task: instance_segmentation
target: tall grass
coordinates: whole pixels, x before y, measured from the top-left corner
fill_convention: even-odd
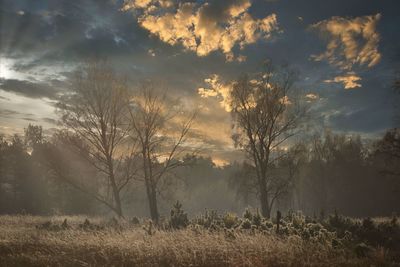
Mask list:
[[[389,260],[384,249],[375,249],[368,257],[358,258],[354,252],[341,248],[336,248],[329,242],[317,242],[310,240],[305,240],[297,235],[282,236],[271,232],[240,229],[232,232],[226,229],[213,230],[191,225],[187,229],[173,230],[157,230],[150,232],[145,229],[148,223],[132,224],[127,221],[121,221],[116,224],[101,218],[89,218],[91,225],[98,225],[98,228],[84,228],[84,222],[86,218],[78,216],[39,217],[31,216],[0,216],[0,266],[372,266],[393,266],[398,263]],[[61,225],[66,218],[69,226],[64,229],[59,227],[44,229],[39,227],[49,221],[54,225]]]

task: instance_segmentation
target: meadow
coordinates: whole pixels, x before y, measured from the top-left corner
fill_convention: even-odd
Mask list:
[[[148,220],[135,218],[123,219],[77,216],[34,216],[24,215],[10,216],[6,215],[0,216],[0,266],[400,266],[400,227],[396,217],[371,219],[351,219],[335,214],[325,218],[310,218],[297,213],[286,214],[279,222],[279,230],[277,230],[277,221],[264,219],[256,212],[247,211],[240,217],[232,213],[219,214],[211,211],[190,220],[179,208],[171,212],[171,216],[156,226]]]

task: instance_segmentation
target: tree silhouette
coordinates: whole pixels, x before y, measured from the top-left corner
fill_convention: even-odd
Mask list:
[[[121,197],[121,192],[134,175],[130,168],[123,172],[119,168],[123,166],[122,162],[128,157],[131,157],[134,153],[135,146],[126,144],[125,141],[129,129],[126,122],[128,111],[128,95],[126,82],[120,77],[116,75],[106,62],[98,61],[93,61],[86,64],[74,80],[73,87],[74,94],[63,100],[59,105],[62,116],[62,122],[70,131],[72,135],[76,135],[77,138],[71,138],[70,140],[95,168],[101,173],[105,174],[107,178],[107,182],[106,186],[111,189],[111,200],[103,196],[96,195],[96,199],[102,202],[110,208],[119,216],[123,216]],[[132,167],[129,164],[124,166]]]
[[[132,139],[139,144],[142,160],[142,180],[145,185],[151,217],[154,222],[158,223],[159,219],[159,214],[157,196],[161,190],[160,186],[166,176],[174,169],[183,165],[184,162],[179,159],[187,149],[183,146],[193,122],[194,115],[187,116],[182,116],[181,108],[174,101],[169,103],[166,94],[158,94],[152,86],[147,84],[135,94],[132,100],[130,112],[131,135]]]
[[[230,95],[231,99],[231,103],[234,133],[232,137],[236,146],[244,150],[247,154],[254,168],[257,182],[257,189],[259,193],[262,215],[266,217],[270,217],[271,210],[275,200],[282,190],[285,190],[284,186],[280,186],[269,173],[271,165],[274,161],[274,152],[286,142],[289,138],[295,134],[299,121],[303,116],[305,111],[301,107],[299,99],[291,92],[295,76],[295,73],[286,68],[275,69],[270,65],[268,65],[265,72],[259,74],[253,79],[246,75],[235,82]]]

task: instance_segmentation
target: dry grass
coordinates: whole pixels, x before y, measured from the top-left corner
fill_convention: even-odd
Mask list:
[[[0,266],[372,266],[396,266],[388,263],[386,259],[384,250],[376,250],[373,257],[359,259],[351,252],[341,249],[335,249],[329,244],[306,241],[297,236],[292,236],[283,238],[270,233],[246,231],[238,231],[233,235],[228,235],[222,230],[213,232],[201,229],[189,229],[174,231],[157,231],[150,236],[141,226],[133,226],[126,222],[120,222],[121,228],[107,227],[101,230],[93,231],[82,230],[79,226],[86,218],[77,216],[67,217],[0,216]],[[66,217],[71,228],[64,230],[50,230],[38,229],[35,227],[49,220],[56,224],[61,224]],[[90,218],[91,222],[101,225],[106,225],[105,221],[100,218]]]

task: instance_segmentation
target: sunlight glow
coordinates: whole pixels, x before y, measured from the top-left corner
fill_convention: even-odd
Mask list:
[[[18,78],[19,75],[20,74],[12,69],[13,64],[12,60],[7,58],[3,57],[0,56],[0,78],[5,79],[14,79]]]
[[[4,59],[0,59],[0,78],[8,79],[9,77],[10,76],[11,76],[10,72],[7,67],[4,63],[5,60]]]

